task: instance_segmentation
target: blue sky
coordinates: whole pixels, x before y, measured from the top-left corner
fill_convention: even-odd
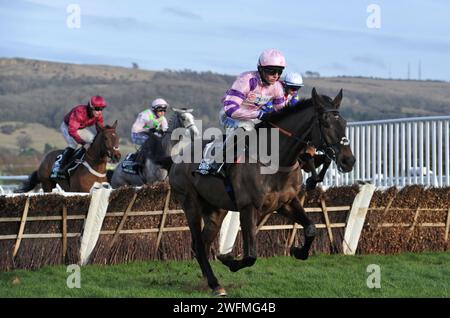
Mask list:
[[[0,0],[0,57],[20,57],[76,63],[119,65],[129,67],[134,61],[143,69],[159,70],[168,69],[178,70],[187,69],[232,74],[254,69],[260,52],[266,48],[276,47],[286,55],[289,70],[303,72],[308,70],[320,72],[322,76],[354,75],[401,78],[406,78],[409,62],[411,78],[417,78],[419,60],[422,65],[422,78],[435,79],[450,81],[450,3],[445,0],[385,0],[381,1],[351,0],[342,1],[320,0],[313,1],[293,0],[278,1],[248,0],[207,1],[189,0],[114,1],[64,0]],[[81,10],[80,28],[68,28],[67,23],[69,15],[66,8],[70,4],[77,4]],[[366,10],[370,4],[380,5],[381,28],[369,28],[366,22],[371,13]]]

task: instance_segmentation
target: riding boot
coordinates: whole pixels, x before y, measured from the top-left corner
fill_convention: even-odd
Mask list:
[[[233,142],[236,130],[232,133],[228,134],[224,142],[223,141],[222,149],[217,150],[222,152],[222,162],[217,162],[214,157],[208,158],[203,159],[199,166],[195,171],[196,172],[204,175],[208,174],[216,176],[223,178],[226,178],[225,168],[225,164],[226,156],[228,152],[233,151],[234,157],[234,162],[236,158],[240,153],[239,149],[237,156],[234,153],[235,142]],[[239,144],[239,138],[238,141]]]
[[[224,162],[220,163],[216,162],[216,156],[212,154],[212,149],[214,144],[209,144],[205,147],[212,147],[209,149],[204,151],[206,152],[206,153],[204,157],[200,162],[196,170],[194,170],[194,173],[198,173],[202,175],[215,175],[221,177],[225,177],[223,169]],[[218,152],[223,152],[224,146],[223,148],[223,144],[220,148],[217,144],[216,147],[218,148],[214,149],[220,151]],[[221,171],[221,173],[217,173],[217,171]]]
[[[50,176],[51,179],[66,179],[65,171],[65,167],[68,162],[69,159],[73,154],[75,150],[71,147],[67,147],[63,152],[63,153],[58,156],[53,166],[53,168],[52,172]]]

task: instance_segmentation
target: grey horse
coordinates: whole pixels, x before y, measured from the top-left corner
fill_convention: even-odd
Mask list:
[[[122,165],[123,161],[118,164],[110,179],[110,183],[113,188],[117,188],[121,186],[129,185],[134,186],[140,186],[144,184],[153,184],[157,182],[166,180],[168,173],[168,166],[159,160],[170,157],[185,145],[187,145],[191,140],[199,135],[199,130],[195,124],[195,120],[192,114],[193,109],[181,109],[173,108],[174,113],[169,122],[169,129],[161,138],[149,132],[149,137],[146,142],[142,145],[141,155],[142,155],[145,163],[139,174],[132,174],[125,172]],[[179,140],[172,140],[171,136],[175,129],[179,132],[184,131],[183,137]]]

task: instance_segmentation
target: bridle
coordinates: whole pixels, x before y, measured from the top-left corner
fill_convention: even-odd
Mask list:
[[[177,113],[176,116],[177,124],[172,125],[175,126],[180,125],[178,126],[181,126],[176,128],[181,128],[181,127],[187,130],[195,125],[195,122],[193,122],[187,126],[182,125],[183,121],[184,120],[180,119],[181,115],[181,113]],[[165,134],[168,133],[172,133],[174,129],[173,127],[171,130],[168,130],[164,132]]]
[[[112,160],[113,160],[113,153],[110,149],[106,149],[106,153],[108,158]],[[113,150],[115,151],[119,151],[120,150],[120,146],[113,146]],[[112,130],[114,134],[115,133],[116,133],[114,129],[106,128],[104,129],[107,130]]]
[[[277,129],[284,135],[290,138],[292,138],[306,145],[311,145],[318,149],[323,151],[327,158],[333,161],[336,161],[337,146],[341,145],[348,146],[350,143],[347,137],[343,137],[339,140],[333,143],[329,143],[324,137],[323,126],[319,117],[315,115],[315,123],[309,127],[307,131],[302,135],[305,136],[312,135],[312,141],[305,141],[305,138],[288,130],[277,125],[272,122],[268,121],[268,124]],[[319,116],[325,113],[332,113],[339,114],[339,111],[335,109],[330,109],[319,112]],[[319,133],[314,134],[314,126],[318,126],[318,130],[317,128],[315,131]]]
[[[112,160],[113,154],[112,150],[107,148],[104,144],[102,146],[103,150],[97,150],[98,155],[101,155],[101,152],[104,152],[108,158]],[[114,134],[115,133],[116,133],[114,129],[110,128],[105,128],[103,132],[101,132],[101,133],[105,133],[105,131],[112,130]],[[97,138],[99,138],[100,134],[100,133],[97,133],[92,143],[92,145],[94,144]],[[113,150],[115,151],[119,151],[120,150],[120,146],[113,146]],[[93,160],[95,161],[94,157]]]
[[[318,120],[319,124],[319,130],[320,132],[318,140],[313,140],[312,142],[314,146],[315,144],[316,149],[322,150],[327,158],[332,161],[336,161],[337,147],[341,145],[344,146],[348,146],[350,143],[347,137],[345,136],[333,143],[329,143],[324,137],[325,135],[323,131],[323,125],[320,124],[320,119]],[[334,109],[330,109],[323,112],[321,114],[328,112],[334,113],[335,115],[339,115],[339,111],[338,111]]]

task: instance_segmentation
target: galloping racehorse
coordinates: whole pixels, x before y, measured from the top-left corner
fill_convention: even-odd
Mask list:
[[[57,156],[61,154],[63,150],[56,150],[47,154],[41,162],[39,168],[31,174],[28,180],[21,189],[15,192],[27,192],[33,190],[40,182],[44,192],[50,192],[58,183],[64,191],[75,192],[89,192],[92,186],[96,182],[106,182],[106,168],[108,157],[113,162],[119,161],[121,156],[119,148],[119,137],[116,132],[117,121],[111,126],[102,127],[96,124],[97,133],[91,145],[86,152],[83,158],[76,167],[70,169],[72,172],[68,180],[59,180],[55,182],[49,178],[53,164]]]
[[[235,259],[230,255],[218,255],[219,259],[234,272],[254,264],[257,258],[256,237],[255,239],[257,225],[267,214],[276,211],[304,227],[305,243],[303,247],[292,247],[291,254],[299,259],[306,260],[315,235],[315,227],[306,214],[298,197],[302,183],[297,158],[306,146],[306,142],[314,144],[325,142],[334,152],[334,158],[340,171],[347,172],[352,170],[355,160],[345,135],[346,121],[339,115],[339,109],[342,98],[342,90],[334,100],[326,96],[320,95],[313,89],[312,98],[304,101],[302,107],[287,107],[280,111],[269,116],[268,120],[256,127],[258,139],[262,136],[261,129],[274,128],[279,129],[279,170],[273,174],[262,174],[260,168],[264,166],[260,161],[253,163],[227,164],[225,168],[229,183],[234,191],[232,196],[223,179],[212,176],[203,176],[193,173],[199,163],[174,163],[169,174],[169,181],[176,199],[181,203],[191,232],[193,249],[203,274],[214,295],[226,295],[224,288],[220,285],[212,270],[208,258],[210,247],[219,230],[228,210],[240,212],[240,220],[243,238],[243,248],[244,254],[242,259]],[[263,141],[271,150],[271,137]],[[202,218],[205,225],[202,231]]]
[[[174,114],[169,121],[169,128],[161,138],[149,132],[149,137],[142,146],[137,156],[143,156],[144,167],[139,171],[135,173],[124,172],[123,161],[118,164],[111,177],[111,187],[116,188],[126,185],[140,186],[144,184],[151,184],[156,182],[165,180],[168,174],[168,166],[159,160],[168,159],[172,154],[177,152],[180,144],[188,142],[199,134],[198,129],[195,124],[195,120],[192,114],[193,109],[181,109],[173,108]],[[171,133],[176,129],[184,129],[184,140],[178,142],[177,140],[171,140]],[[167,162],[170,166],[171,161]]]

